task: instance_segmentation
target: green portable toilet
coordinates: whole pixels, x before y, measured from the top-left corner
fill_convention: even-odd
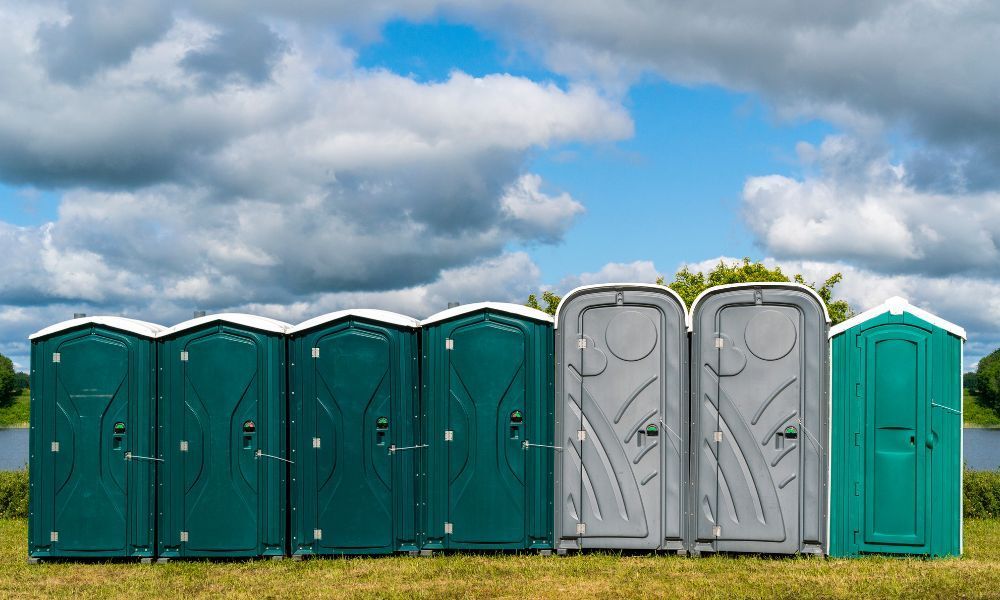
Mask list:
[[[553,498],[553,317],[520,305],[500,303],[478,303],[448,309],[422,321],[423,390],[421,411],[426,449],[419,452],[423,509],[423,550],[429,552],[442,549],[527,549],[548,550],[552,548]]]
[[[871,553],[945,556],[962,554],[962,408],[961,371],[965,330],[895,297],[831,329],[832,375],[831,556],[852,556]]]
[[[154,338],[162,326],[120,317],[85,317],[62,322],[31,335],[31,368],[29,556],[34,560],[50,557],[152,557],[155,549],[155,416],[156,348]]]
[[[416,528],[417,503],[415,497],[418,424],[419,378],[418,365],[419,320],[390,312],[364,309],[339,311],[308,320],[290,329],[290,444],[292,461],[290,487],[292,556],[343,554],[375,554],[399,551],[418,552]]]
[[[261,317],[241,314],[216,314],[189,320],[159,333],[159,373],[158,442],[162,458],[159,494],[158,556],[163,560],[173,558],[283,556],[286,550],[286,510],[287,486],[285,368],[287,323]]]

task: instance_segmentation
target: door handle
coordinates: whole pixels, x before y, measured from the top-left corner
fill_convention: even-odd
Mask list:
[[[936,433],[932,431],[927,435],[926,439],[925,444],[928,449],[933,449],[936,444],[938,437]]]

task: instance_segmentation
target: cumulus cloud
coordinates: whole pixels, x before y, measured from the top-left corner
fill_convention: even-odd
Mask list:
[[[629,263],[609,262],[596,271],[570,275],[562,279],[556,288],[559,292],[563,294],[579,286],[613,282],[630,283],[654,283],[662,273],[656,269],[653,261],[645,260],[638,260]]]

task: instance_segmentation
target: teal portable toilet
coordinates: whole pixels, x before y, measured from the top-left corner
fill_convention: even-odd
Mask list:
[[[419,451],[421,498],[424,510],[422,549],[427,552],[444,549],[534,549],[545,552],[552,548],[553,503],[553,318],[545,313],[519,305],[487,302],[454,307],[422,321],[423,388],[421,413],[426,449]]]
[[[192,557],[230,557],[283,556],[286,550],[287,459],[286,444],[286,331],[291,325],[271,319],[243,314],[216,314],[189,320],[159,333],[159,375],[158,440],[162,462],[159,492],[158,558],[163,559]]]
[[[962,356],[966,330],[909,304],[904,298],[894,297],[879,306],[831,328],[832,375],[831,556],[851,556],[873,553],[942,556],[962,554]]]
[[[164,328],[158,325],[120,317],[83,317],[59,323],[31,335],[31,367],[29,560],[53,557],[152,557],[155,549],[155,410],[156,356],[155,335]]]
[[[417,552],[416,460],[419,449],[419,320],[387,311],[362,309],[333,312],[304,322],[290,329],[290,443],[292,460],[290,486],[292,555],[379,554],[400,551]]]

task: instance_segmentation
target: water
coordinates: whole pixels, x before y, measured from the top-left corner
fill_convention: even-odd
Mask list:
[[[966,428],[964,432],[964,458],[969,468],[977,470],[991,470],[1000,468],[1000,430],[976,429]],[[28,460],[28,428],[19,429],[0,429],[0,470],[15,470],[24,466]]]
[[[16,470],[25,466],[28,462],[29,450],[29,430],[26,428],[16,428],[6,429],[0,428],[0,470]]]

